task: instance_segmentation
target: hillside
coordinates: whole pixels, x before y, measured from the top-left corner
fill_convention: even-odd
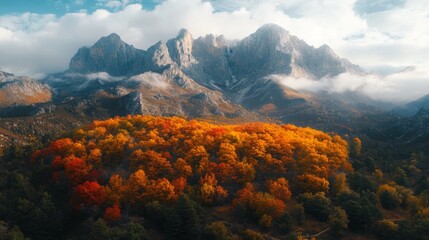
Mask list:
[[[175,199],[185,188],[188,180],[194,185],[196,179],[202,184],[203,179],[211,179],[214,188],[218,187],[234,196],[237,189],[255,181],[259,183],[280,178],[286,178],[295,194],[299,192],[328,192],[328,180],[335,172],[351,170],[351,165],[347,161],[347,143],[338,136],[331,137],[327,134],[308,128],[300,128],[290,125],[277,125],[264,123],[252,123],[241,125],[218,125],[173,117],[173,118],[134,116],[135,117],[117,118],[102,121],[96,121],[86,130],[77,130],[74,135],[74,139],[61,139],[53,142],[44,150],[36,152],[32,160],[43,159],[50,161],[55,179],[68,185],[74,187],[84,182],[97,179],[90,176],[89,172],[107,172],[109,176],[120,174],[126,179],[137,172],[146,176],[150,182],[165,181],[186,184],[175,189],[173,196],[164,196],[168,199],[148,198],[151,200],[166,201]],[[203,202],[210,203],[214,201],[213,196],[202,196]],[[80,163],[76,167],[72,162]]]
[[[11,74],[0,71],[0,115],[2,108],[17,106],[25,106],[39,103],[43,103],[51,101],[52,95],[51,89],[48,86],[44,85],[37,81],[28,77],[18,77]]]
[[[407,186],[416,178],[405,177],[407,183],[396,177],[385,176],[377,169],[372,177],[358,166],[363,159],[361,141],[355,138],[348,143],[339,136],[325,133],[309,128],[268,123],[218,124],[175,117],[158,117],[137,115],[92,122],[87,128],[75,130],[69,137],[56,140],[40,150],[20,150],[16,148],[4,153],[7,160],[2,162],[4,174],[1,181],[0,216],[14,225],[3,225],[0,233],[10,236],[26,235],[34,239],[98,239],[102,236],[107,239],[283,239],[293,237],[317,235],[317,239],[337,239],[348,235],[352,239],[372,238],[389,239],[396,234],[400,239],[407,234],[408,239],[425,239],[425,227],[429,220],[424,202],[424,185],[415,196]],[[352,164],[360,170],[354,174]],[[406,227],[411,224],[416,225],[411,229]]]

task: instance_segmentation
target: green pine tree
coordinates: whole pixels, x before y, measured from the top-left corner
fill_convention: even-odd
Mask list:
[[[200,220],[196,210],[191,200],[185,195],[181,195],[175,205],[174,210],[181,220],[181,224],[182,234],[181,239],[198,239],[200,235],[200,228],[201,230]]]

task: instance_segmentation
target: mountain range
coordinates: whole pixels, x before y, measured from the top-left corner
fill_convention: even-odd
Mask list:
[[[356,76],[363,76],[367,74],[364,69],[335,54],[333,50],[327,45],[316,48],[308,44],[277,25],[269,24],[261,27],[254,33],[239,41],[230,41],[221,36],[208,35],[194,39],[189,31],[182,29],[176,37],[164,42],[158,42],[144,51],[122,41],[119,35],[113,33],[98,40],[93,46],[80,48],[72,58],[66,71],[50,75],[39,81],[26,77],[18,77],[8,73],[0,72],[0,116],[3,123],[14,117],[36,117],[40,120],[54,122],[62,118],[68,118],[72,122],[85,122],[91,119],[130,114],[177,115],[193,117],[222,116],[252,120],[259,120],[269,117],[285,122],[339,132],[349,132],[357,127],[365,128],[373,124],[396,121],[398,112],[408,112],[411,117],[429,104],[424,98],[404,106],[396,112],[386,110],[386,104],[378,102],[357,92],[333,93],[321,91],[317,92],[295,90],[282,83],[282,78],[306,79],[316,81],[345,74]],[[10,127],[4,130],[15,132]],[[37,131],[33,121],[33,131]]]

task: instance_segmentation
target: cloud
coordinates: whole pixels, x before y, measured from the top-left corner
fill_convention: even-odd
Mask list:
[[[286,86],[299,91],[304,91],[318,92],[322,91],[339,93],[352,92],[358,92],[367,95],[374,99],[379,100],[397,103],[405,103],[419,98],[429,93],[429,65],[418,65],[420,66],[409,67],[395,73],[384,76],[370,74],[365,76],[355,75],[348,73],[344,73],[332,78],[324,78],[320,80],[300,79],[287,76],[277,75],[268,76],[268,78],[281,83]]]
[[[120,81],[124,79],[124,77],[117,77],[111,76],[106,72],[99,72],[95,73],[86,74],[72,73],[68,73],[64,75],[68,79],[65,81],[77,81],[72,85],[78,90],[82,90],[87,89],[92,86],[93,81],[94,82],[98,82],[100,84],[104,84],[104,82],[113,82]],[[48,81],[55,82],[60,82],[60,83],[64,82],[64,79],[60,78],[56,78],[55,76],[50,76]],[[81,82],[82,78],[88,80],[86,81]]]
[[[111,82],[120,81],[124,79],[123,77],[117,77],[111,76],[106,72],[98,72],[96,73],[85,74],[75,73],[69,73],[65,74],[66,77],[75,78],[84,78],[88,80],[88,81],[99,80],[109,81]],[[52,80],[62,81],[64,81],[60,79],[54,79]]]
[[[115,77],[111,76],[106,72],[99,72],[97,73],[91,73],[86,75],[85,77],[89,80],[95,80],[100,79],[106,81],[119,81],[123,79],[124,78],[119,77]]]
[[[170,86],[163,76],[157,73],[149,72],[131,77],[130,80],[136,81],[139,82],[148,87],[152,87],[160,89],[165,89],[169,87]]]
[[[2,41],[11,40],[13,35],[13,32],[6,28],[2,27],[0,27],[0,41]]]

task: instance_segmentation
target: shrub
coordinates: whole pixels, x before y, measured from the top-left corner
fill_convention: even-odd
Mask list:
[[[329,198],[327,198],[323,192],[319,192],[314,194],[312,193],[305,193],[298,196],[298,201],[302,203],[304,207],[305,213],[306,213],[312,216],[321,221],[325,221],[328,219],[329,213],[329,206],[331,202]]]

